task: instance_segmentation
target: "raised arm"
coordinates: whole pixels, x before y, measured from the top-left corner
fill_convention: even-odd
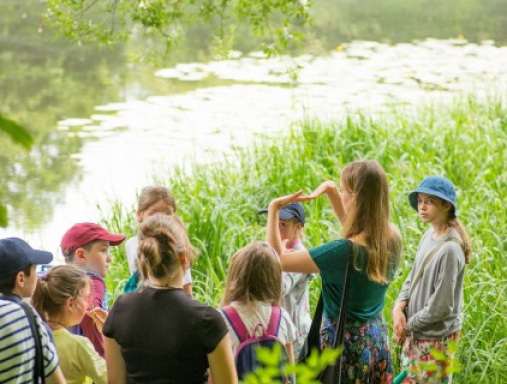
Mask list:
[[[283,246],[282,243],[279,231],[279,210],[283,207],[293,202],[302,201],[302,190],[293,194],[272,200],[268,207],[267,241],[271,244],[278,254],[280,258],[281,264],[284,271],[303,273],[317,273],[320,271],[311,258],[309,253],[306,249],[294,252],[287,252]]]
[[[301,198],[301,201],[311,200],[316,198],[324,194],[327,196],[333,208],[335,214],[339,221],[342,226],[346,223],[346,213],[342,203],[341,197],[341,193],[336,185],[333,181],[325,181],[318,187],[309,195]]]

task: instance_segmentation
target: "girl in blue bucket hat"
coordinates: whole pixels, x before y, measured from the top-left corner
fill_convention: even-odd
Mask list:
[[[448,348],[451,341],[457,342],[462,325],[463,285],[465,265],[470,262],[471,254],[470,240],[461,222],[457,219],[456,198],[453,184],[446,178],[439,176],[430,176],[422,181],[416,190],[409,194],[409,202],[418,213],[422,221],[430,225],[419,244],[413,267],[400,292],[393,310],[393,314],[395,341],[402,345],[401,366],[409,374],[403,383],[451,383],[452,379],[451,374],[446,372],[445,366],[432,355],[431,350],[436,349],[448,356],[452,355]],[[425,368],[436,364],[442,368],[436,372]]]

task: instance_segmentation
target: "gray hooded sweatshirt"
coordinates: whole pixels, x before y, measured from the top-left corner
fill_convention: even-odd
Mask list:
[[[426,266],[422,275],[410,298],[407,313],[407,329],[415,339],[429,339],[442,338],[460,329],[462,325],[463,285],[465,266],[465,259],[463,250],[459,244],[449,241],[439,249]],[[424,235],[418,247],[417,253],[412,270],[408,276],[396,301],[404,301],[408,299],[413,278],[415,280],[424,261],[431,251],[450,238],[462,239],[453,227],[449,233],[437,240],[433,238],[434,230],[430,229]]]

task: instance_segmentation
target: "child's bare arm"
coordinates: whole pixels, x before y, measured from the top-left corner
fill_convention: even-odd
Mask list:
[[[208,361],[209,363],[212,381],[211,382],[223,384],[234,384],[238,383],[238,380],[235,366],[232,352],[232,348],[229,335],[227,333],[222,339],[213,352],[208,355]]]

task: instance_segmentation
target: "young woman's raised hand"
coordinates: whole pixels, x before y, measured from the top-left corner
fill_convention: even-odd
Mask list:
[[[301,201],[305,201],[312,200],[324,194],[328,195],[332,194],[336,194],[340,197],[340,193],[339,190],[336,185],[333,181],[324,181],[321,185],[314,190],[310,195],[301,197]]]

